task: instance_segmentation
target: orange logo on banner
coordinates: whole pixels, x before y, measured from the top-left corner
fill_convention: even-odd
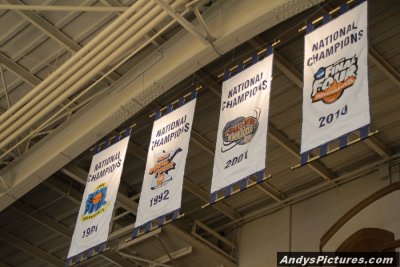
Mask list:
[[[317,102],[322,100],[325,104],[329,104],[333,103],[339,99],[343,95],[344,90],[352,86],[355,82],[357,78],[357,72],[358,68],[357,61],[357,57],[356,56],[347,59],[343,58],[333,64],[326,67],[321,67],[314,75],[314,79],[311,97],[313,103]]]

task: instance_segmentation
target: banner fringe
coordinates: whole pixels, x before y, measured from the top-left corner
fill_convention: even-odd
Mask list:
[[[66,259],[64,267],[65,266],[66,267],[73,266],[86,261],[87,260],[93,257],[98,255],[103,252],[109,249],[106,245],[107,242],[104,242],[96,246],[90,248],[78,254]]]
[[[210,202],[203,205],[202,209],[213,205],[219,202],[250,188],[271,178],[272,176],[271,174],[267,176],[264,175],[264,170],[257,172],[254,174],[252,174],[256,176],[256,181],[251,181],[249,184],[249,177],[253,175],[246,177],[237,182],[223,188],[217,191],[211,193]],[[218,197],[218,193],[219,193],[222,192],[224,196]],[[234,189],[235,186],[238,186],[238,188]]]
[[[181,213],[180,214],[180,209],[178,209],[174,211],[159,217],[140,226],[134,228],[130,239],[126,239],[125,242],[128,242],[141,236],[145,234],[153,231],[164,226],[177,220],[185,216],[185,214]],[[171,217],[168,220],[167,217]]]
[[[347,147],[357,143],[380,132],[377,130],[369,132],[369,125],[365,126],[351,132],[355,132],[359,131],[360,136],[352,141],[348,141],[350,133],[344,135],[330,142],[331,143],[336,142],[334,141],[339,140],[339,145],[333,149],[329,149],[329,143],[324,144],[316,148],[316,149],[320,148],[320,152],[318,156],[310,157],[311,151],[304,152],[300,156],[300,163],[295,165],[290,168],[293,170],[301,167],[324,157],[340,150]]]

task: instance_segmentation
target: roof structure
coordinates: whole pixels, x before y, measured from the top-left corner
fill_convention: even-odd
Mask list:
[[[0,140],[0,266],[63,266],[67,255],[92,156],[91,148],[95,143],[108,138],[129,125],[135,124],[129,146],[110,234],[109,250],[80,264],[84,266],[238,266],[237,229],[242,225],[292,204],[355,179],[388,163],[399,163],[400,139],[399,106],[400,100],[400,24],[398,18],[400,7],[398,1],[369,1],[368,21],[369,27],[369,76],[372,129],[380,132],[371,137],[295,170],[290,168],[298,163],[301,133],[302,73],[304,50],[304,22],[316,19],[340,5],[344,1],[271,1],[255,0],[241,1],[213,0],[209,1],[123,0],[1,0],[0,5]],[[236,66],[274,42],[275,49],[266,163],[266,174],[272,174],[266,181],[207,208],[200,208],[209,201],[209,196],[219,113],[223,71]],[[185,174],[182,209],[184,217],[136,240],[126,242],[133,228],[141,187],[154,112],[190,92],[194,88],[198,88],[198,99]],[[110,31],[105,30],[121,18],[121,24]]]

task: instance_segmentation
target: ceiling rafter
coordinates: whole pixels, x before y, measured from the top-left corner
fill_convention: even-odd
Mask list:
[[[0,229],[0,240],[13,246],[43,261],[44,262],[48,263],[53,266],[64,266],[64,264],[62,260],[58,258],[53,255],[49,254],[41,249],[30,243],[20,238],[5,231]]]
[[[397,72],[395,68],[390,65],[376,50],[377,49],[373,48],[370,44],[369,48],[369,52],[368,55],[370,59],[383,73],[387,75],[389,79],[390,79],[395,83],[398,88],[400,88],[400,76],[399,72]]]
[[[18,201],[14,203],[13,208],[20,212],[23,215],[28,217],[51,230],[66,238],[70,241],[74,232],[66,226],[65,226],[51,218],[45,215],[31,207]],[[102,257],[110,261],[110,262],[117,263],[122,266],[129,266],[134,267],[136,266],[122,257],[114,253],[109,251],[109,252],[100,254]],[[49,252],[48,255],[53,256]],[[1,237],[1,231],[0,234]]]
[[[275,51],[274,54],[274,63],[277,68],[288,78],[296,85],[296,88],[302,90],[303,86],[302,74],[295,67],[291,65],[289,61],[282,56],[282,55]],[[389,148],[388,148],[376,137],[374,138],[368,138],[363,142],[371,149],[384,158],[389,158],[392,154]],[[259,48],[266,43],[260,36],[253,38],[247,42],[255,48]],[[314,168],[320,168],[315,166],[314,166]]]
[[[16,12],[18,13],[27,20],[33,25],[39,29],[52,39],[59,43],[71,52],[74,53],[80,50],[81,46],[69,37],[54,26],[41,17],[33,11],[27,10],[17,10]],[[120,78],[120,75],[114,72],[108,74],[112,81],[114,81]],[[20,0],[4,0],[10,4],[19,5],[24,5]]]
[[[116,0],[101,0],[102,3],[111,7],[122,7],[125,5],[123,5]],[[160,36],[157,37],[151,41],[154,46],[159,47],[164,43],[166,42],[166,40]],[[152,36],[156,35],[156,31],[154,30],[152,30],[146,37],[150,39]]]
[[[0,62],[9,70],[21,78],[26,82],[34,87],[35,86],[39,84],[42,80],[24,68],[7,57],[7,56],[0,52]]]

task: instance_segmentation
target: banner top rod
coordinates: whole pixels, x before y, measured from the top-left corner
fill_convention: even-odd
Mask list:
[[[275,41],[270,45],[273,47],[277,46],[281,41],[280,39],[279,39]],[[257,55],[260,55],[266,52],[267,50],[267,48],[264,48],[258,52],[257,51]],[[251,61],[252,59],[252,57],[248,57],[241,63],[245,64]],[[228,70],[231,71],[232,71],[238,68],[239,66],[239,64],[237,64],[233,66]],[[217,75],[219,76],[216,77],[220,78],[224,76],[224,72]]]
[[[323,20],[323,16],[321,16],[316,19],[312,21],[312,25],[315,25]],[[330,15],[332,15],[339,11],[340,10],[340,6],[339,6],[328,12]],[[302,26],[298,31],[301,32],[305,31],[307,27],[307,25]],[[354,0],[350,0],[346,2],[348,5],[356,1]]]
[[[179,102],[180,100],[181,99],[178,99],[174,100],[174,101],[169,104],[172,105],[173,105]],[[197,91],[196,92],[203,88],[203,86],[201,85],[199,86],[193,90]],[[159,109],[159,111],[163,111],[167,109],[168,105],[166,106],[165,106]],[[182,97],[185,98],[191,95],[191,92],[190,92],[186,94]],[[156,112],[154,112],[150,114],[149,117],[150,118],[156,115]]]
[[[131,124],[129,127],[128,127],[123,130],[120,131],[116,133],[116,134],[109,138],[107,138],[101,142],[90,148],[90,151],[93,151],[94,150],[96,146],[100,146],[105,144],[107,140],[108,141],[111,141],[119,135],[123,134],[126,130],[126,129],[130,128],[133,129],[136,125],[136,123]]]

